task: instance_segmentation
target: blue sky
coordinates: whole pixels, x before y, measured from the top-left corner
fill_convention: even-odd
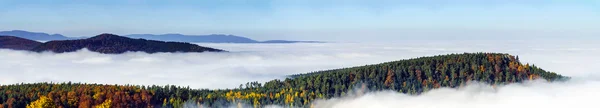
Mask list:
[[[0,0],[0,30],[11,30],[16,29],[52,33],[58,33],[70,36],[88,36],[104,33],[126,34],[141,33],[161,34],[168,33],[197,34],[230,34],[246,36],[260,40],[276,39],[341,41],[385,41],[405,39],[494,39],[515,38],[586,39],[593,38],[600,35],[600,0],[168,0],[39,0]]]

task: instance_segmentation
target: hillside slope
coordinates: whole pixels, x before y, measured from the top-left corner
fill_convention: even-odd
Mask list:
[[[321,71],[304,74],[294,75],[282,81],[277,79],[264,83],[250,82],[235,89],[216,90],[200,89],[192,89],[188,87],[168,86],[131,86],[91,84],[73,84],[69,83],[55,84],[45,83],[8,85],[0,86],[0,102],[5,107],[23,107],[27,105],[44,105],[68,107],[90,107],[96,105],[108,105],[114,107],[170,107],[181,108],[185,105],[204,105],[210,107],[221,107],[229,105],[235,106],[243,104],[247,104],[256,107],[263,107],[267,105],[275,105],[299,107],[310,107],[315,99],[328,99],[352,94],[359,95],[368,90],[387,90],[416,95],[441,87],[456,88],[466,84],[471,81],[477,81],[493,85],[501,85],[542,78],[548,81],[562,81],[570,78],[544,70],[532,65],[520,63],[517,57],[508,54],[488,53],[466,53],[464,54],[455,54],[418,58],[357,67]],[[357,91],[349,91],[356,87]]]
[[[313,72],[305,74],[294,75],[290,76],[295,80],[306,81],[325,82],[329,82],[328,86],[337,88],[329,88],[329,90],[334,89],[335,94],[328,95],[329,97],[342,95],[341,93],[356,84],[361,83],[367,84],[369,89],[374,90],[381,90],[388,89],[410,94],[418,94],[434,88],[447,87],[455,88],[465,84],[470,81],[474,81],[483,82],[492,85],[497,85],[522,82],[522,81],[542,78],[551,81],[567,79],[567,78],[552,72],[548,72],[533,65],[519,63],[518,57],[506,54],[490,53],[466,53],[464,54],[455,54],[427,57],[396,61],[379,64],[340,69]],[[307,84],[310,89],[312,84],[305,82],[296,82],[300,85]]]
[[[41,42],[39,42],[23,38],[11,36],[0,36],[0,48],[3,48],[17,50],[28,50],[32,49],[37,46],[41,44]]]
[[[133,39],[126,37],[119,36],[111,34],[102,34],[97,36],[86,39],[72,40],[50,41],[42,44],[37,47],[33,48],[32,51],[42,52],[43,51],[49,51],[59,53],[76,51],[81,49],[86,48],[91,51],[108,54],[117,54],[126,52],[131,51],[139,51],[148,53],[167,52],[220,52],[224,50],[222,50],[211,48],[199,46],[194,44],[179,42],[167,42],[150,40],[140,39]]]

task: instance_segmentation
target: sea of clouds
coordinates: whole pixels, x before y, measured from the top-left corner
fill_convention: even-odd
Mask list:
[[[389,91],[372,91],[363,95],[357,95],[325,100],[320,100],[315,103],[315,107],[354,108],[441,108],[460,108],[527,107],[593,107],[595,99],[600,96],[600,56],[600,44],[592,41],[548,42],[528,41],[454,41],[450,42],[436,41],[405,41],[396,43],[310,43],[288,44],[211,44],[203,43],[199,45],[223,49],[232,52],[224,53],[165,53],[149,54],[137,52],[133,52],[117,55],[101,54],[84,50],[71,53],[56,54],[52,53],[37,53],[0,49],[0,84],[30,83],[41,82],[75,82],[112,84],[165,85],[169,84],[197,88],[208,88],[212,89],[229,88],[234,88],[251,81],[265,82],[273,79],[284,78],[288,75],[321,70],[378,63],[424,56],[454,53],[473,52],[498,52],[518,55],[522,62],[533,64],[549,71],[572,77],[571,81],[556,83],[550,83],[542,81],[533,81],[520,84],[513,84],[494,88],[483,84],[475,83],[463,88],[457,89],[444,88],[431,91],[419,96],[411,96]]]

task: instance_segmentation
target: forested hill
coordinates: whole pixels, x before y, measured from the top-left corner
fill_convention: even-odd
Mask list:
[[[322,82],[326,82],[335,89],[341,88],[343,90],[334,90],[340,92],[346,90],[345,86],[351,86],[360,83],[367,84],[369,89],[376,90],[390,89],[405,93],[414,94],[418,94],[433,88],[446,87],[458,87],[465,84],[470,81],[474,81],[483,82],[492,85],[497,85],[506,84],[541,78],[545,79],[549,81],[564,80],[569,78],[554,73],[546,71],[534,65],[526,64],[522,64],[517,57],[508,54],[490,53],[466,53],[462,54],[456,54],[442,55],[430,57],[424,57],[405,60],[395,61],[385,63],[340,69],[313,72],[305,74],[291,75],[293,79],[301,81],[314,81],[313,85],[309,82],[298,82],[301,84],[306,84],[308,88]],[[332,96],[337,96],[342,95],[338,93]]]
[[[86,48],[91,51],[102,53],[111,54],[117,54],[126,52],[131,51],[138,51],[150,53],[163,52],[220,52],[224,50],[205,47],[200,46],[193,44],[181,42],[167,42],[150,40],[140,39],[133,39],[126,37],[119,36],[111,34],[102,34],[97,36],[86,39],[73,40],[69,40],[51,41],[44,43],[32,49],[32,51],[42,52],[43,51],[50,51],[58,53],[71,52]]]
[[[359,95],[367,89],[372,91],[383,90],[388,90],[415,95],[434,89],[442,87],[456,88],[466,84],[471,81],[483,82],[492,85],[501,85],[542,78],[548,81],[560,81],[565,80],[569,78],[543,70],[533,65],[519,63],[518,57],[506,54],[490,53],[466,53],[464,54],[453,54],[396,61],[379,64],[340,69],[321,71],[304,74],[294,75],[284,80],[274,80],[264,83],[252,82],[240,85],[240,88],[223,90],[191,89],[187,87],[167,86],[146,86],[83,84],[62,83],[58,84],[43,83],[29,84],[20,84],[0,86],[0,106],[7,107],[38,107],[42,106],[61,107],[104,107],[109,106],[118,108],[133,107],[174,107],[179,108],[184,107],[198,107],[196,105],[202,105],[206,107],[216,107],[246,105],[257,107],[262,107],[266,105],[275,105],[299,107],[312,107],[314,99],[328,99],[352,94]],[[350,91],[356,87],[357,91]]]
[[[0,48],[3,48],[17,50],[29,50],[41,44],[40,42],[35,41],[18,37],[10,36],[0,36]]]

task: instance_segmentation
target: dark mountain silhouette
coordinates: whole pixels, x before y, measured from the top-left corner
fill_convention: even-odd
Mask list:
[[[132,39],[127,37],[119,36],[111,34],[102,34],[97,36],[86,39],[73,40],[69,40],[51,41],[44,43],[32,49],[32,51],[40,52],[45,51],[49,51],[59,53],[76,51],[81,49],[86,48],[91,51],[108,54],[118,54],[130,51],[139,51],[148,53],[167,52],[220,52],[224,50],[221,50],[212,48],[204,47],[193,44],[181,42],[169,42],[159,41],[140,39]]]
[[[71,39],[60,34],[53,34],[51,35],[46,33],[32,32],[20,30],[13,30],[11,31],[0,31],[0,35],[13,36],[27,39],[34,40],[40,40],[44,41],[55,40],[64,40]]]
[[[17,50],[29,50],[43,43],[39,42],[23,38],[11,36],[0,36],[0,48],[3,48]]]

